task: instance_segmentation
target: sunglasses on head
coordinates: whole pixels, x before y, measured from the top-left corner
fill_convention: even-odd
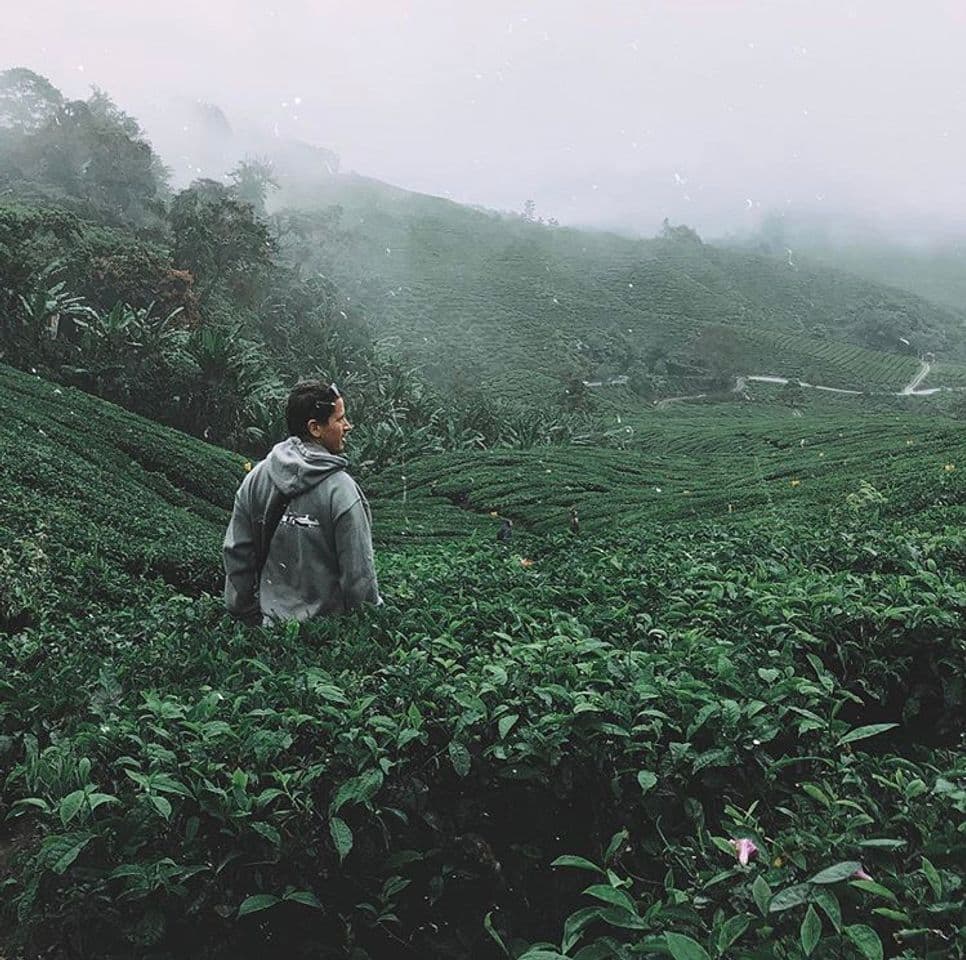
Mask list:
[[[337,399],[343,397],[335,383],[328,385],[327,392],[331,398],[318,403],[316,407],[316,414],[327,420],[331,413]]]

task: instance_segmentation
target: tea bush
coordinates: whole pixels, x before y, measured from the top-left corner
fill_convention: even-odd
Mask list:
[[[962,473],[932,468],[937,450],[924,442],[916,482],[882,491],[849,478],[791,509],[728,513],[723,499],[702,518],[656,514],[650,521],[600,520],[579,536],[527,531],[526,512],[510,545],[497,544],[488,507],[501,505],[500,469],[517,484],[514,462],[452,460],[465,476],[478,461],[493,479],[492,493],[459,504],[439,459],[435,494],[396,472],[375,479],[378,559],[387,605],[328,622],[250,630],[227,622],[212,589],[226,506],[245,469],[241,460],[74,393],[47,396],[53,385],[11,377],[4,398],[0,677],[0,881],[4,940],[25,956],[295,956],[796,958],[962,956],[965,771],[962,748],[966,603]],[[632,496],[636,478],[614,466],[609,497]],[[552,471],[570,455],[564,447],[544,453]]]

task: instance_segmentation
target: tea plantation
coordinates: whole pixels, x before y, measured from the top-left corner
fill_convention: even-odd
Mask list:
[[[409,358],[440,382],[463,385],[492,381],[511,397],[541,404],[562,392],[561,381],[624,376],[644,396],[693,391],[746,374],[777,374],[828,386],[897,392],[917,371],[916,355],[931,352],[958,364],[966,360],[962,304],[946,307],[913,294],[838,271],[707,244],[686,227],[668,228],[661,238],[643,239],[537,223],[406,191],[355,175],[327,177],[310,185],[284,184],[278,224],[298,223],[312,242],[291,240],[296,231],[280,225],[282,244],[304,269],[318,270],[338,284],[345,309],[360,307],[383,344]]]
[[[601,414],[599,430],[568,445],[434,455],[370,477],[384,607],[326,622],[251,630],[226,621],[219,601],[220,539],[245,460],[65,387],[0,366],[0,953],[9,957],[271,957],[761,960],[964,957],[963,863],[966,856],[966,768],[962,727],[966,649],[966,444],[961,425],[914,401],[830,397],[790,407],[773,388],[754,389],[750,399]],[[494,541],[500,515],[516,521],[510,545]],[[579,535],[567,529],[570,506],[580,514]]]

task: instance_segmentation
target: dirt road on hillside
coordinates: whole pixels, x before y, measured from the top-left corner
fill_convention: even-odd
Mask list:
[[[818,385],[795,379],[775,375],[761,374],[737,376],[733,392],[742,393],[749,383],[755,382],[780,385],[797,384],[803,388],[838,394],[858,396],[872,391]],[[922,360],[920,368],[912,379],[900,390],[883,394],[891,396],[930,396],[942,392],[960,391],[966,389],[962,387],[946,387],[942,386],[920,389],[920,385],[925,381],[932,369],[931,361]],[[705,398],[708,394],[699,394],[664,398],[655,402],[655,408],[663,410],[675,403]]]

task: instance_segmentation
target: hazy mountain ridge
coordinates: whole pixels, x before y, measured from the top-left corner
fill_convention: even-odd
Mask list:
[[[468,208],[443,199],[408,193],[367,178],[336,176],[297,192],[283,191],[279,203],[336,211],[340,241],[328,244],[301,266],[330,275],[355,305],[363,305],[376,334],[423,363],[437,378],[529,374],[544,383],[575,377],[592,379],[629,375],[643,393],[656,395],[689,383],[710,383],[752,371],[742,354],[744,342],[757,331],[788,334],[909,357],[932,351],[953,360],[966,359],[966,314],[835,268],[701,243],[697,238],[668,231],[672,239],[633,240],[619,235],[528,222],[520,217]],[[838,384],[839,380],[818,355],[797,371],[776,356],[771,368]],[[731,343],[719,343],[712,357],[701,335],[721,338],[720,327],[731,329]],[[875,384],[858,370],[852,384],[859,389]]]

